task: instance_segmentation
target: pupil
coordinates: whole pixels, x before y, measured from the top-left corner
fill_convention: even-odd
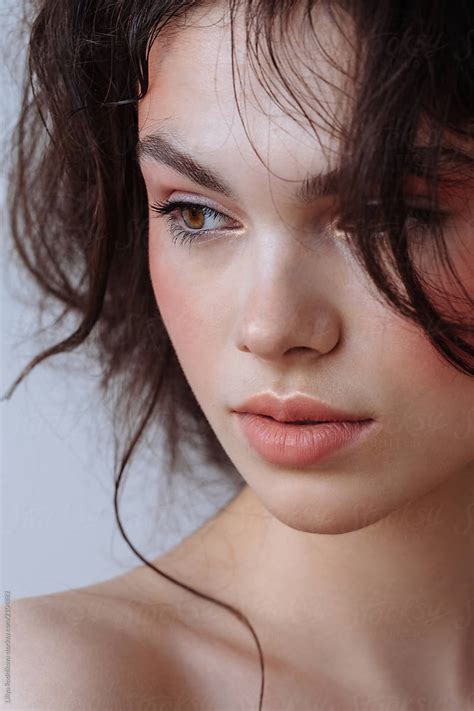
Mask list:
[[[193,229],[202,229],[204,222],[204,217],[202,211],[198,208],[185,208],[184,213],[187,213],[191,215],[190,220],[185,217],[185,221],[191,224],[187,225]]]

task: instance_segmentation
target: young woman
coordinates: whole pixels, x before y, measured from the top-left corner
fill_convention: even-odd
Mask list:
[[[168,475],[178,470],[180,443],[189,443],[225,475],[243,481],[238,496],[196,532],[160,558],[143,564],[125,575],[89,587],[14,602],[12,606],[12,709],[136,709],[387,711],[466,711],[474,709],[474,171],[473,9],[469,3],[362,1],[212,3],[134,0],[59,3],[45,0],[37,5],[30,43],[31,84],[27,86],[19,127],[17,164],[12,196],[12,231],[18,254],[43,291],[80,317],[76,331],[31,362],[10,391],[44,358],[93,342],[103,370],[103,394],[116,397],[117,428],[128,424],[116,489],[146,428],[157,421],[167,435]]]

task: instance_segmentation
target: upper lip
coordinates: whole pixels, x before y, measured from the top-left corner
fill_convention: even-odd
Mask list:
[[[281,422],[286,422],[302,420],[329,421],[360,421],[372,419],[366,415],[343,412],[308,396],[293,396],[282,399],[272,393],[264,393],[250,398],[234,409],[236,412],[257,414],[269,416]]]

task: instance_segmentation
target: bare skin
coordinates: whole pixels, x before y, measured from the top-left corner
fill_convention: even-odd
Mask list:
[[[471,477],[446,506],[448,491],[433,491],[423,499],[359,533],[346,536],[347,546],[338,546],[340,536],[326,536],[317,554],[311,559],[312,569],[303,566],[297,556],[299,536],[265,511],[249,486],[217,517],[161,562],[168,573],[175,573],[179,580],[193,580],[199,591],[213,591],[217,598],[235,605],[254,623],[268,664],[265,687],[271,709],[278,699],[291,701],[299,692],[305,708],[364,709],[394,708],[461,709],[473,709],[474,689],[471,671],[474,651],[473,637],[472,572],[462,567],[472,553],[472,503],[473,485]],[[302,585],[301,570],[311,582],[312,570],[318,570],[317,583]],[[446,535],[448,520],[452,521],[451,540]],[[410,578],[401,576],[400,570],[412,570]],[[410,535],[410,546],[403,545],[403,537]],[[367,570],[365,581],[360,575],[360,568]]]
[[[197,23],[171,38],[171,42],[151,48],[150,90],[138,109],[141,141],[164,126],[177,145],[222,175],[240,198],[232,199],[197,183],[163,163],[143,158],[141,165],[150,202],[179,195],[213,205],[227,220],[217,238],[189,248],[173,243],[164,219],[150,219],[150,273],[156,300],[186,376],[206,416],[246,485],[230,505],[171,551],[153,562],[165,573],[244,612],[258,634],[265,660],[264,711],[307,709],[313,711],[472,711],[474,707],[474,441],[474,381],[442,362],[423,336],[380,303],[342,243],[322,238],[313,251],[298,240],[318,225],[324,235],[325,217],[333,206],[321,201],[306,210],[294,207],[293,188],[307,175],[327,167],[328,153],[316,148],[303,129],[282,114],[255,88],[259,102],[246,106],[254,140],[271,162],[272,178],[253,153],[236,116],[227,52],[229,35],[215,7]],[[13,604],[15,634],[25,651],[16,655],[17,708],[75,708],[73,699],[81,698],[85,708],[166,708],[226,711],[258,709],[260,678],[257,649],[249,630],[231,614],[141,566],[126,575],[94,586]],[[232,408],[249,395],[267,390],[310,393],[337,407],[368,410],[381,424],[377,436],[358,451],[305,471],[275,467],[253,453],[236,429]],[[469,291],[474,284],[472,256],[456,250],[471,234],[474,205],[472,187],[453,208],[452,246]],[[55,684],[43,682],[37,659],[43,658],[55,672]],[[240,232],[230,233],[229,222],[238,223]],[[273,120],[255,107],[267,107]]]
[[[435,711],[471,711],[474,690],[469,670],[472,659],[472,604],[466,597],[463,618],[455,615],[462,611],[460,589],[451,583],[456,564],[440,577],[440,584],[414,588],[419,594],[406,597],[405,610],[399,591],[395,604],[392,581],[386,580],[386,595],[373,595],[357,608],[354,604],[352,580],[361,588],[357,567],[373,563],[357,551],[356,566],[340,566],[338,581],[341,592],[328,594],[338,568],[337,559],[319,556],[319,585],[302,600],[296,581],[287,580],[287,587],[300,598],[290,605],[285,590],[279,588],[278,567],[291,565],[274,557],[274,535],[279,523],[264,511],[248,486],[221,512],[169,552],[151,561],[162,571],[200,592],[232,605],[246,615],[258,635],[265,659],[264,709],[300,709],[328,711],[366,711],[426,708]],[[13,709],[73,709],[80,698],[87,708],[142,709],[258,709],[260,674],[256,647],[248,628],[227,611],[177,586],[143,565],[122,576],[84,588],[12,602],[13,636],[20,652],[13,656],[14,686]],[[401,567],[417,562],[417,548],[438,542],[441,563],[446,543],[433,495],[424,501],[426,518],[420,520],[420,508],[413,509],[413,523],[418,545],[413,547],[412,559],[404,557]],[[456,658],[457,668],[450,667],[449,635],[467,642]],[[382,640],[375,652],[363,644],[362,625],[370,626],[375,640]],[[446,582],[453,595],[451,608],[443,607]],[[409,673],[418,660],[420,675]],[[374,536],[388,529],[372,526]],[[354,612],[352,621],[347,614],[350,604]],[[268,580],[272,580],[272,597],[268,589]],[[393,628],[394,619],[400,620],[398,629]],[[460,516],[468,509],[460,505]],[[465,534],[458,528],[461,542]],[[51,684],[51,669],[56,683]]]

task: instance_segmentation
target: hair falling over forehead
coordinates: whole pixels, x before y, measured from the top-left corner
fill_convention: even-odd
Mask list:
[[[102,370],[100,386],[113,414],[118,442],[126,442],[116,474],[115,506],[119,528],[141,561],[165,576],[133,547],[122,528],[117,505],[121,478],[147,428],[158,424],[163,435],[168,477],[190,467],[178,445],[185,440],[238,488],[242,482],[202,412],[184,376],[155,303],[147,262],[148,209],[146,193],[136,156],[138,137],[137,103],[148,91],[148,59],[151,46],[163,32],[179,33],[202,3],[192,0],[106,0],[62,2],[39,0],[24,5],[30,37],[22,107],[16,131],[9,199],[11,232],[16,257],[42,293],[41,308],[54,303],[63,307],[57,326],[72,313],[78,322],[73,332],[35,357],[20,374],[4,398],[9,398],[28,373],[46,359],[90,343]],[[417,325],[448,365],[469,376],[474,375],[474,298],[456,270],[441,226],[432,224],[428,239],[439,269],[439,283],[429,282],[416,260],[405,227],[407,214],[403,186],[412,174],[424,180],[436,208],[437,185],[453,189],[473,183],[474,151],[474,7],[471,2],[376,0],[230,0],[227,10],[232,40],[237,19],[244,19],[248,65],[274,102],[313,131],[316,141],[320,131],[334,131],[340,140],[339,221],[352,227],[342,235],[388,307]],[[318,63],[311,64],[312,47],[323,49],[317,18],[320,12],[339,29],[342,45],[351,51],[328,55],[329,60],[345,79],[352,102],[343,116],[330,116],[318,100]],[[385,230],[376,239],[368,203],[374,185]],[[263,704],[263,659],[258,639],[244,617],[224,603],[207,598],[228,608],[249,626],[257,644],[262,673],[259,707]],[[441,272],[449,274],[458,292],[442,292]],[[238,62],[233,62],[236,101],[240,79]],[[423,151],[417,144],[423,127]],[[350,56],[350,62],[340,66],[343,56]],[[195,594],[207,597],[172,578]]]

